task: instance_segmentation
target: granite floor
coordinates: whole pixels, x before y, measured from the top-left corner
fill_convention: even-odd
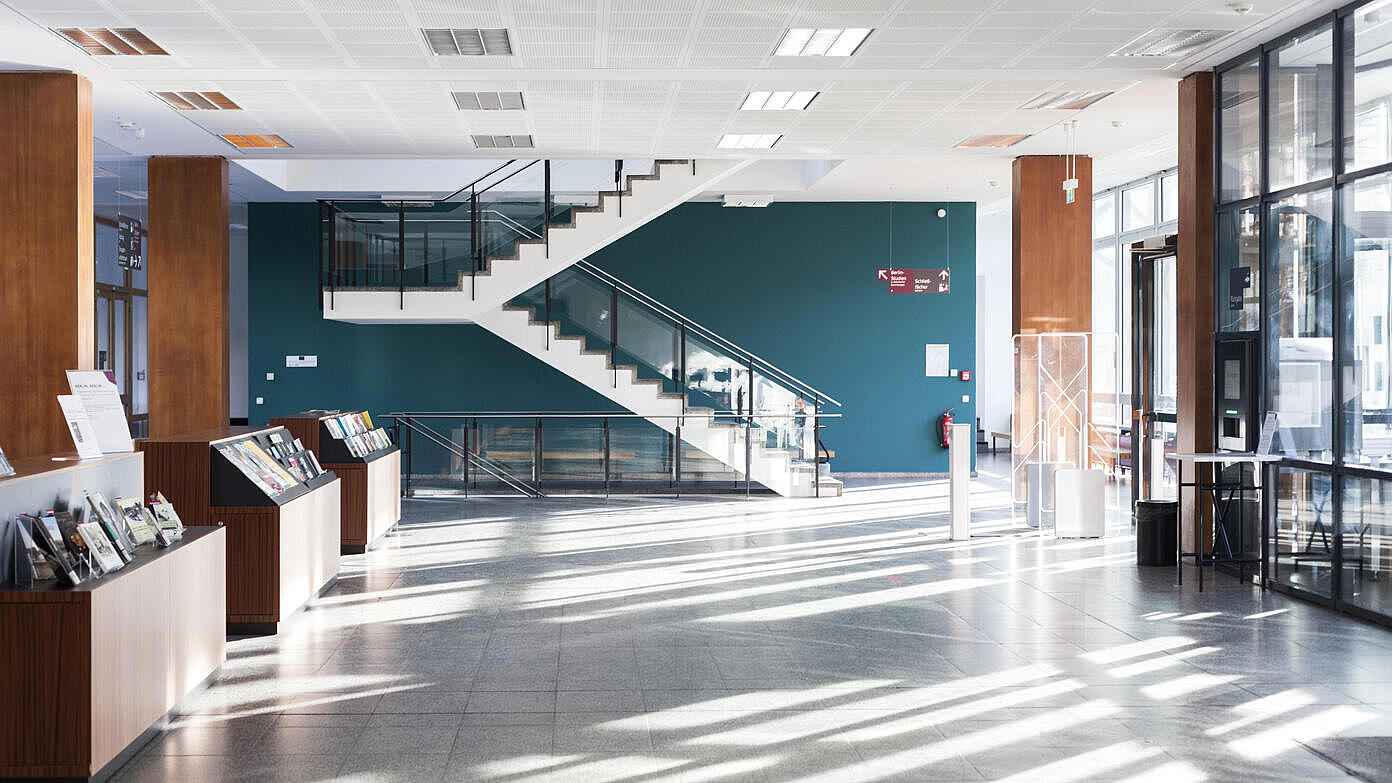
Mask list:
[[[1190,580],[1176,589],[1171,569],[1137,569],[1132,540],[1118,513],[1105,540],[1059,540],[1022,531],[991,464],[973,488],[977,537],[967,543],[947,541],[945,482],[851,482],[842,499],[684,498],[407,500],[404,524],[377,551],[344,559],[341,582],[277,636],[233,640],[222,676],[117,775],[116,781],[580,781],[920,781],[953,780],[1304,781],[1349,778],[1298,743],[1324,736],[1392,735],[1392,633],[1227,579],[1201,595]]]

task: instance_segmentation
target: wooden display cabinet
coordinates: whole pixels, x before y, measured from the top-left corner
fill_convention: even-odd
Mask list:
[[[401,515],[401,451],[395,446],[378,450],[361,457],[352,454],[342,441],[334,436],[325,422],[342,414],[321,415],[307,413],[289,417],[272,418],[269,422],[274,426],[283,426],[309,450],[314,452],[325,469],[333,471],[342,481],[341,507],[342,511],[341,550],[343,554],[360,554],[370,548],[399,522]]]
[[[150,490],[162,492],[187,524],[224,525],[227,529],[227,630],[232,633],[276,633],[280,624],[335,582],[339,572],[341,481],[332,471],[273,495],[258,486],[223,454],[218,447],[267,436],[279,427],[227,427],[168,438],[141,440],[138,446],[146,456],[145,481]]]
[[[187,527],[182,540],[167,548],[141,547],[122,569],[71,588],[49,579],[22,589],[7,581],[0,589],[0,702],[0,779],[77,780],[104,779],[121,766],[164,726],[169,712],[214,677],[226,659],[225,606],[226,530],[214,527]],[[12,544],[15,514],[82,507],[82,490],[143,499],[143,456],[136,453],[78,462],[53,462],[46,457],[16,461],[17,476],[0,479],[0,521],[5,527],[5,544]]]

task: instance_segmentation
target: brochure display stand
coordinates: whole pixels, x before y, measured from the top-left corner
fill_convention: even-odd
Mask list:
[[[365,552],[398,523],[401,517],[401,452],[394,444],[378,447],[386,439],[385,430],[374,430],[381,434],[373,444],[363,439],[350,444],[348,431],[343,428],[342,421],[345,417],[356,417],[370,428],[370,418],[364,412],[327,414],[307,413],[269,420],[273,426],[283,426],[310,451],[316,454],[324,467],[338,475],[342,485],[341,508],[341,551],[345,554],[359,554]]]
[[[214,676],[226,659],[225,604],[226,531],[215,527],[187,527],[180,540],[163,549],[141,546],[121,569],[68,587],[53,579],[37,580],[24,589],[11,582],[0,586],[0,701],[9,707],[0,711],[0,779],[105,779],[153,737],[174,707]],[[12,533],[16,516],[48,508],[67,511],[81,506],[84,490],[131,498],[144,498],[143,455],[136,453],[92,459],[55,462],[46,457],[15,460],[16,475],[0,480],[0,521]]]
[[[317,464],[304,450],[297,450],[285,428],[226,427],[169,438],[145,440],[138,445],[145,457],[145,483],[152,491],[159,490],[173,503],[186,523],[224,525],[227,530],[227,630],[233,633],[275,633],[281,623],[334,583],[339,572],[340,482],[333,472],[314,473]]]

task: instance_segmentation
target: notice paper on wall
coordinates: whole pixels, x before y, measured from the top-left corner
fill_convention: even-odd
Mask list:
[[[80,371],[68,370],[67,375],[72,394],[81,399],[102,453],[127,453],[135,451],[120,394],[112,378],[104,371]]]
[[[82,399],[75,395],[58,395],[57,397],[78,454],[81,459],[100,458],[103,453],[88,413]]]
[[[926,344],[925,377],[947,377],[950,373],[949,344]]]

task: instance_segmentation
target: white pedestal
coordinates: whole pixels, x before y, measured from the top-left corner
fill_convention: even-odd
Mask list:
[[[1105,479],[1103,471],[1091,469],[1066,469],[1055,472],[1055,535],[1061,538],[1090,538],[1103,537],[1105,533]]]
[[[949,433],[949,462],[950,538],[954,540],[966,540],[970,538],[970,501],[969,488],[972,453],[975,447],[972,426],[968,424],[952,424]]]

